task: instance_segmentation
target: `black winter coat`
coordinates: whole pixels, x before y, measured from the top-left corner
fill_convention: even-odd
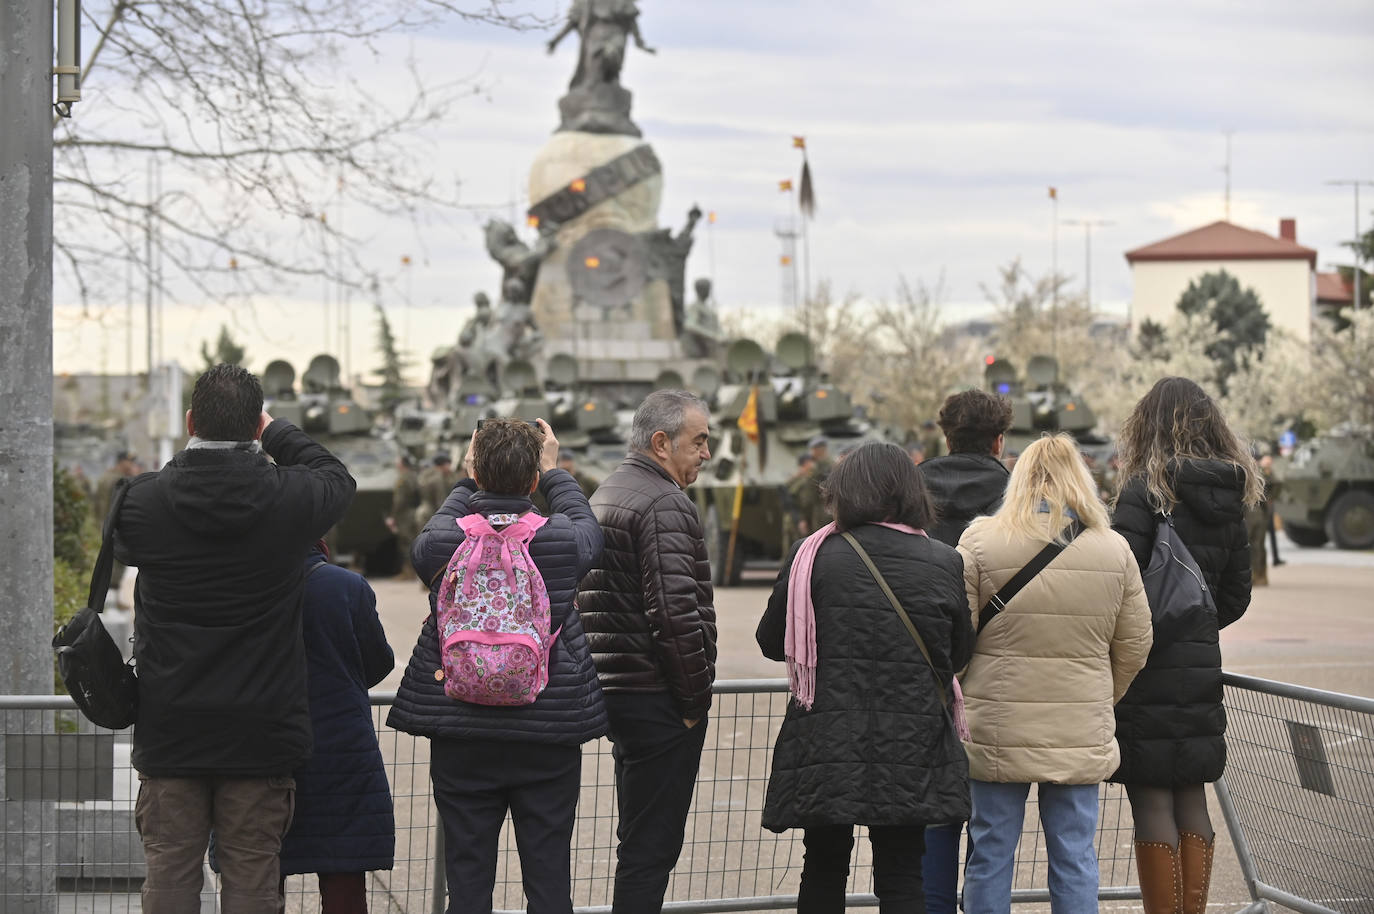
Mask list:
[[[937,673],[932,672],[906,628],[853,548],[839,534],[827,538],[817,553],[811,579],[816,620],[817,662],[814,706],[808,711],[790,701],[775,747],[762,824],[773,831],[819,825],[910,825],[962,821],[969,815],[968,760],[942,705],[935,676],[948,694],[954,672],[969,663],[974,637],[964,584],[962,559],[954,549],[931,539],[866,524],[851,532],[867,551],[923,637]],[[788,577],[797,552],[795,547],[779,574],[756,636],[765,657],[783,661]]]
[[[602,552],[602,533],[577,482],[565,470],[553,469],[542,474],[538,488],[554,512],[531,540],[528,549],[547,587],[551,611],[551,631],[562,630],[551,651],[549,682],[533,704],[516,707],[483,706],[450,699],[434,673],[442,667],[435,612],[440,575],[465,536],[455,519],[469,514],[522,513],[533,509],[529,497],[502,496],[476,491],[473,480],[462,480],[412,544],[412,564],[423,581],[430,583],[429,610],[386,723],[392,728],[419,736],[453,739],[478,739],[578,745],[605,734],[608,719],[575,599],[578,582]]]
[[[966,528],[976,517],[994,513],[1002,501],[1010,474],[1003,463],[995,457],[986,454],[956,453],[923,461],[918,468],[935,504],[938,521],[927,530],[933,538],[947,545],[955,546]]]
[[[717,632],[710,567],[696,505],[657,463],[641,454],[631,454],[598,488],[590,501],[606,537],[604,555],[581,584],[579,604],[602,686],[608,692],[668,692],[681,718],[698,720],[710,708],[715,670]]]
[[[281,873],[345,873],[392,869],[395,833],[392,800],[383,759],[378,746],[367,690],[381,681],[393,668],[394,658],[377,613],[374,592],[359,574],[331,565],[318,552],[308,559],[303,612],[304,638],[309,674],[309,705],[315,748],[308,762],[295,772],[296,791],[293,820],[281,848]]]
[[[356,486],[344,465],[290,422],[276,419],[262,434],[263,449],[277,461],[242,449],[195,448],[180,452],[160,470],[133,479],[117,520],[115,554],[119,562],[139,568],[135,592],[135,641],[140,703],[133,739],[132,766],[151,777],[225,776],[247,778],[287,776],[310,756],[311,744],[301,612],[304,563],[312,545],[343,516]]]
[[[1187,460],[1173,466],[1173,486],[1180,501],[1171,512],[1178,535],[1189,548],[1214,596],[1218,612],[1217,619],[1199,618],[1173,642],[1157,646],[1116,708],[1117,738],[1121,747],[1121,766],[1109,779],[1120,783],[1167,787],[1215,782],[1224,772],[1226,753],[1219,629],[1239,619],[1250,602],[1251,572],[1243,505],[1244,475],[1232,465],[1212,460]],[[1158,517],[1150,502],[1142,479],[1127,480],[1114,511],[1113,528],[1127,540],[1143,573],[1149,562]]]

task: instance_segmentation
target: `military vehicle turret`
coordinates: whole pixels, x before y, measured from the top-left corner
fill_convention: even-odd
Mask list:
[[[724,373],[698,368],[687,386],[716,404],[710,419],[713,431],[712,458],[689,492],[698,505],[717,584],[737,584],[745,563],[782,561],[797,534],[786,486],[797,473],[798,459],[814,436],[825,435],[833,456],[862,441],[892,439],[885,431],[857,414],[850,397],[817,370],[810,340],[802,333],[784,334],[771,357],[755,340],[737,339],[727,347]],[[757,441],[751,440],[739,423],[753,397],[758,429]],[[740,499],[740,518],[733,554],[729,553],[736,495]]]
[[[1299,546],[1321,546],[1329,540],[1342,549],[1374,549],[1374,436],[1350,429],[1313,439],[1298,446],[1289,458],[1279,461],[1275,467],[1276,480],[1279,484],[1274,507],[1286,534]]]
[[[301,378],[300,392],[295,389],[295,370],[287,361],[271,361],[262,374],[266,410],[275,418],[285,418],[298,425],[343,462],[357,482],[357,491],[347,513],[327,538],[335,561],[351,564],[372,575],[394,574],[401,568],[394,535],[386,528],[400,447],[394,439],[383,437],[374,432],[374,417],[364,410],[341,384],[339,363],[330,355],[316,355]]]

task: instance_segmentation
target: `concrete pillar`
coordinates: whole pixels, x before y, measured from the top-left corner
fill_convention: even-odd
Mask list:
[[[0,630],[5,633],[6,649],[0,653],[0,691],[12,694],[51,694],[53,669],[51,656],[53,575],[52,528],[52,121],[53,7],[51,0],[0,0]],[[4,851],[0,912],[43,912],[56,910],[54,889],[55,816],[52,804],[41,801],[3,801]],[[6,730],[51,731],[51,713],[7,714]]]

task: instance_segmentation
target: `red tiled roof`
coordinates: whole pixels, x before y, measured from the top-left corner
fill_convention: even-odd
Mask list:
[[[1127,252],[1125,256],[1129,263],[1142,261],[1255,260],[1289,260],[1306,259],[1315,269],[1316,251],[1293,242],[1223,221],[1216,222]]]
[[[1354,295],[1352,286],[1344,281],[1339,273],[1331,273],[1317,272],[1316,277],[1316,299],[1320,302],[1343,303],[1347,304],[1353,302]]]

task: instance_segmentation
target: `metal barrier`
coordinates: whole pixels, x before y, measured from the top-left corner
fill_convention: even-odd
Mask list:
[[[1228,776],[1216,789],[1256,905],[1262,911],[1268,898],[1301,911],[1374,911],[1374,701],[1227,674],[1230,757]],[[144,860],[131,815],[138,781],[129,764],[128,734],[96,730],[80,719],[66,696],[0,696],[0,730],[5,742],[0,784],[5,826],[0,839],[0,910],[119,912],[136,910]],[[779,679],[719,682],[682,855],[670,883],[666,910],[695,913],[794,908],[802,855],[800,832],[769,833],[759,825],[774,740],[786,706],[785,683]],[[372,693],[377,729],[395,800],[397,837],[395,869],[369,874],[370,910],[422,914],[443,909],[442,866],[437,864],[438,822],[429,793],[428,742],[389,730],[382,723],[394,693]],[[615,855],[614,786],[609,744],[602,740],[584,746],[582,790],[573,842],[573,900],[580,914],[609,912]],[[1121,787],[1102,785],[1097,842],[1103,900],[1136,899],[1130,808]],[[1017,859],[1014,902],[1047,901],[1047,857],[1032,793]],[[495,905],[502,911],[524,910],[519,863],[510,822],[506,822],[499,851]],[[857,841],[851,865],[850,906],[875,905],[868,841]],[[287,880],[288,911],[316,910],[314,879],[294,876]],[[201,910],[218,910],[210,878]]]
[[[1225,779],[1215,787],[1254,904],[1245,911],[1265,911],[1269,900],[1302,912],[1374,912],[1374,700],[1228,673],[1223,676],[1228,722],[1228,760]]]

